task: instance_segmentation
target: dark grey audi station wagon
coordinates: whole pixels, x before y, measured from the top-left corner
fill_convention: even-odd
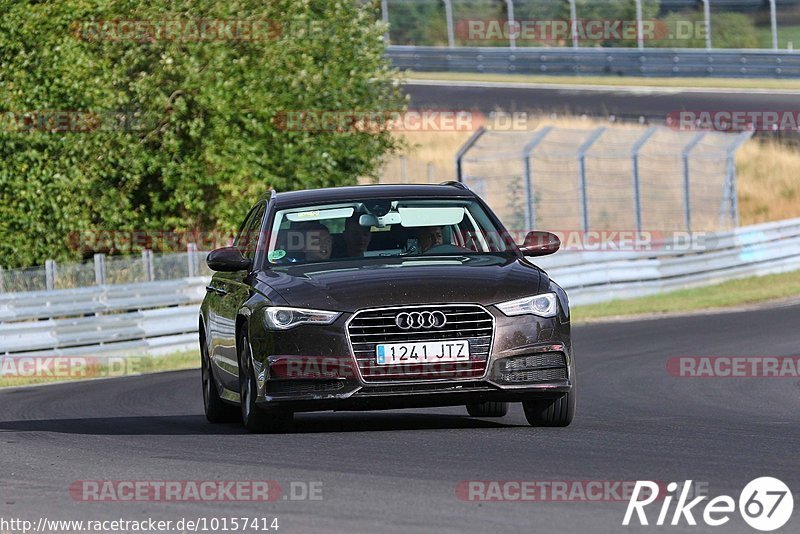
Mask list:
[[[560,245],[558,237],[546,232],[529,232],[519,247],[483,200],[460,183],[448,182],[438,185],[377,185],[272,193],[259,200],[245,218],[232,246],[213,250],[206,259],[214,273],[200,310],[199,329],[205,414],[212,423],[241,420],[250,431],[279,431],[289,428],[294,413],[331,410],[369,410],[463,405],[475,417],[501,417],[507,413],[509,402],[521,402],[529,424],[539,426],[569,426],[575,411],[575,366],[571,343],[569,306],[566,293],[527,257],[556,253]]]

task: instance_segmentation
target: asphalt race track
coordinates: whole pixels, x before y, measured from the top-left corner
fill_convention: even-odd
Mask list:
[[[509,112],[537,112],[603,116],[636,117],[643,116],[656,121],[663,120],[669,113],[683,111],[798,111],[800,93],[788,91],[750,91],[743,89],[720,91],[709,90],[689,91],[671,88],[658,89],[638,88],[626,88],[595,90],[576,87],[549,87],[520,85],[516,87],[505,87],[499,84],[466,83],[455,85],[448,82],[438,82],[434,86],[410,79],[405,85],[405,91],[411,97],[410,107],[416,109],[446,109],[450,110],[477,109],[487,113],[498,110]]]
[[[501,420],[470,419],[463,408],[384,412],[307,414],[298,417],[295,432],[283,435],[248,435],[236,425],[207,425],[202,414],[199,370],[0,391],[0,516],[35,519],[172,519],[220,516],[279,517],[280,532],[587,532],[754,532],[737,513],[725,527],[621,527],[626,502],[467,502],[456,497],[456,483],[466,480],[628,481],[640,479],[681,482],[690,479],[707,484],[708,494],[738,496],[747,481],[763,476],[777,476],[794,490],[797,509],[800,486],[800,382],[790,378],[677,378],[666,373],[666,360],[675,356],[700,355],[733,356],[797,355],[800,350],[800,305],[754,311],[579,326],[574,331],[578,361],[578,413],[571,428],[539,429],[528,427],[518,405]],[[71,497],[68,488],[74,481],[83,480],[276,480],[285,488],[292,481],[322,481],[322,501],[241,502],[82,502]],[[782,532],[797,531],[798,510]],[[649,518],[654,521],[659,508],[651,508]]]

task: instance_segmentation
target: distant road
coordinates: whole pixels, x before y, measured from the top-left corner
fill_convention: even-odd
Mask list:
[[[411,105],[415,108],[474,109],[488,112],[497,110],[581,114],[628,117],[644,116],[650,119],[663,119],[670,112],[685,110],[696,111],[768,110],[787,111],[800,111],[800,91],[775,91],[744,89],[732,90],[626,87],[606,87],[597,88],[574,86],[558,86],[548,87],[541,84],[513,84],[510,88],[497,83],[444,81],[432,83],[421,80],[409,80],[404,88],[411,98]]]

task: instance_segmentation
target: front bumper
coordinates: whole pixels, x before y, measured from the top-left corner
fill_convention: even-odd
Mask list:
[[[529,316],[507,317],[492,307],[486,308],[494,317],[493,339],[484,375],[477,377],[438,379],[434,378],[382,381],[365,381],[360,372],[346,334],[347,324],[352,315],[345,315],[329,326],[301,326],[285,332],[260,331],[252,339],[258,390],[257,403],[264,410],[302,412],[332,410],[370,410],[462,405],[490,401],[519,402],[533,397],[554,398],[572,390],[575,382],[575,365],[572,353],[569,322],[563,321],[563,316],[550,319]],[[563,364],[557,367],[554,359],[559,359]]]

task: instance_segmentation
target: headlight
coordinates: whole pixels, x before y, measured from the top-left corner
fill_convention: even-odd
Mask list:
[[[558,307],[558,300],[555,293],[547,293],[529,297],[527,297],[497,304],[497,308],[501,310],[506,316],[515,316],[527,314],[531,314],[547,318],[553,317],[557,315]]]
[[[302,324],[310,323],[327,325],[333,323],[341,314],[341,312],[336,312],[285,307],[267,307],[265,315],[265,321],[267,328],[274,330],[286,330]]]

